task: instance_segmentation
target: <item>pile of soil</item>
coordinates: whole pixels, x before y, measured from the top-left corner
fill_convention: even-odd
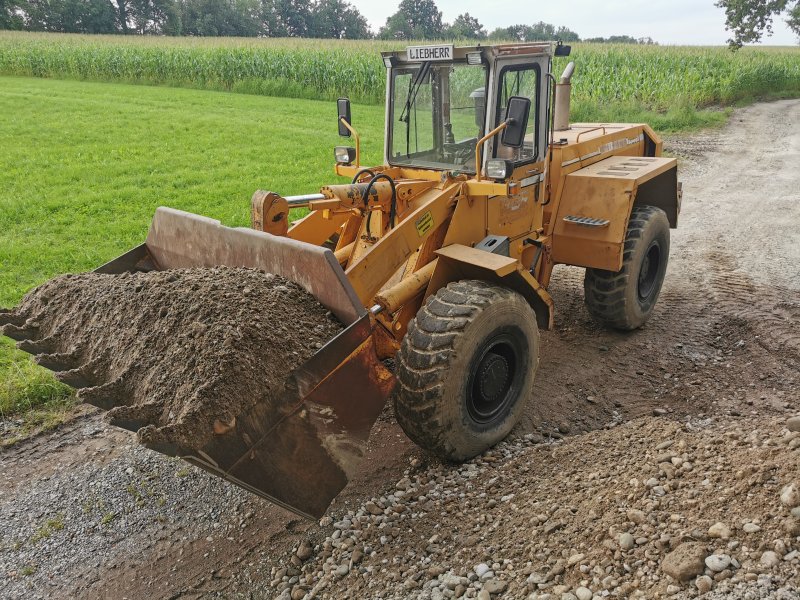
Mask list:
[[[37,355],[37,362],[56,371],[58,379],[80,388],[79,399],[108,410],[109,422],[137,430],[141,442],[153,444],[175,444],[186,449],[202,448],[217,431],[233,424],[236,417],[259,402],[277,401],[285,391],[287,376],[341,330],[343,326],[305,290],[284,278],[252,269],[215,268],[109,275],[92,273],[60,276],[31,291],[14,311],[2,319],[22,326],[30,340],[21,341],[19,347]]]

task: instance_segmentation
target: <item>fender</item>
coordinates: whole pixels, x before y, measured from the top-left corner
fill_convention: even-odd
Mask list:
[[[451,244],[436,251],[438,258],[434,271],[425,293],[425,299],[450,282],[466,279],[475,279],[489,281],[516,291],[526,299],[534,310],[540,329],[551,329],[553,325],[553,300],[549,294],[530,273],[522,267],[517,259],[458,244]]]
[[[626,231],[633,205],[655,205],[666,212],[671,228],[677,227],[681,201],[680,185],[677,180],[677,160],[672,158],[648,157],[612,156],[567,175],[553,228],[552,259],[557,263],[614,271],[621,270]]]

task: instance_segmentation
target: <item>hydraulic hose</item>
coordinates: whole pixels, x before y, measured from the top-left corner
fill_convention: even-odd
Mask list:
[[[394,227],[394,223],[396,215],[396,186],[394,180],[389,176],[383,173],[379,173],[373,176],[368,183],[364,193],[362,197],[365,207],[367,206],[369,195],[377,181],[381,179],[385,179],[389,182],[391,189],[391,197],[389,223],[390,229]],[[368,212],[366,226],[366,236],[371,239],[370,222],[371,213]]]

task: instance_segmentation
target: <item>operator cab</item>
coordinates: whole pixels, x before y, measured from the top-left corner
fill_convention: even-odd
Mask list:
[[[483,164],[492,159],[504,159],[512,170],[518,166],[542,161],[546,149],[549,88],[546,76],[550,71],[552,56],[563,47],[550,43],[457,47],[452,45],[414,46],[402,51],[381,53],[387,70],[387,86],[385,160],[391,166],[472,173],[476,173],[476,145],[486,134],[505,121],[509,100],[522,98],[531,101],[524,122],[516,124],[524,131],[517,144],[505,136],[495,136],[485,142],[482,154]]]

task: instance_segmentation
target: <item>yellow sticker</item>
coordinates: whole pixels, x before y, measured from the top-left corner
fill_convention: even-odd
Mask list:
[[[415,223],[416,228],[420,237],[424,236],[433,226],[434,224],[431,212],[429,210],[419,218]]]

